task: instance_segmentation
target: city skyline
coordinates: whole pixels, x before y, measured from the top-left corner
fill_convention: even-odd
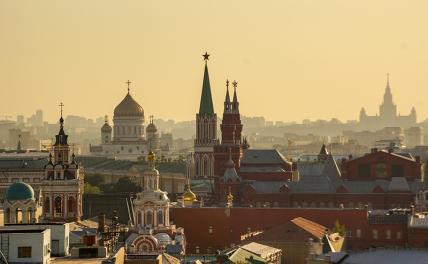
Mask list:
[[[238,94],[244,104],[240,112],[248,116],[264,116],[267,120],[293,121],[337,118],[342,121],[358,119],[360,108],[364,107],[369,114],[376,114],[385,88],[387,71],[391,73],[391,89],[400,114],[407,114],[414,105],[420,122],[428,116],[422,98],[426,97],[424,74],[428,61],[424,51],[428,38],[426,24],[428,19],[423,12],[428,4],[419,0],[412,5],[387,1],[350,3],[344,4],[339,1],[324,3],[310,2],[274,1],[260,9],[257,4],[238,1],[224,8],[225,2],[207,5],[192,1],[184,3],[170,3],[167,9],[162,4],[127,1],[120,4],[102,1],[103,9],[96,8],[102,3],[78,1],[72,5],[48,1],[40,4],[7,2],[1,3],[0,39],[3,43],[0,84],[5,93],[0,108],[1,114],[10,115],[23,114],[28,117],[35,109],[44,108],[47,121],[56,121],[58,114],[57,105],[62,101],[66,106],[63,113],[95,118],[106,115],[112,116],[112,110],[126,93],[126,80],[132,80],[131,92],[149,116],[180,121],[191,120],[197,111],[202,82],[203,68],[202,54],[206,51],[211,54],[209,63],[215,112],[222,108],[226,78],[239,81]]]

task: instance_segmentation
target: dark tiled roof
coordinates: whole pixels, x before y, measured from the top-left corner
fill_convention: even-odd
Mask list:
[[[244,152],[244,153],[243,157],[241,161],[242,166],[245,166],[245,164],[281,164],[288,163],[281,153],[277,151],[279,150],[273,149],[249,149]]]
[[[47,163],[49,161],[45,158],[37,158],[35,159],[31,158],[27,158],[19,159],[11,158],[9,159],[0,159],[0,170],[6,171],[6,170],[10,171],[19,170],[44,170],[44,167]]]

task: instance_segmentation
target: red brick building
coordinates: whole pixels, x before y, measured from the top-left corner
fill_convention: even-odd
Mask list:
[[[297,217],[302,217],[332,229],[337,219],[344,225],[347,233],[346,244],[348,249],[363,249],[371,247],[404,247],[416,238],[408,238],[408,211],[385,212],[379,213],[370,213],[365,209],[315,209],[293,208],[225,208],[218,207],[214,208],[171,208],[171,217],[175,224],[183,227],[186,232],[187,253],[211,253],[238,244],[244,239],[261,231],[268,230],[274,227],[288,222]],[[422,245],[413,242],[416,247]]]

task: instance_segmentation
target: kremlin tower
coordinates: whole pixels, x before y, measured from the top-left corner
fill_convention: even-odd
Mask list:
[[[209,54],[205,52],[204,56],[205,66],[202,89],[199,112],[196,115],[196,137],[194,145],[195,155],[194,153],[195,167],[195,174],[196,178],[212,178],[214,175],[214,146],[218,144],[217,133],[217,116],[214,110],[209,77],[207,62],[209,58]]]

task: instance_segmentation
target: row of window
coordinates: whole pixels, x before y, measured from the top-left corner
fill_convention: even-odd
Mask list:
[[[12,178],[11,181],[13,183],[22,181],[23,182],[29,183],[31,182],[36,182],[40,182],[40,178],[36,177],[34,177],[33,179],[32,177],[32,181],[31,180],[30,178]],[[9,178],[0,178],[0,182],[3,183],[8,183],[10,182]]]
[[[145,130],[141,127],[143,126],[115,126],[114,129],[115,135],[142,135],[144,131]]]
[[[53,206],[54,212],[55,213],[62,213],[63,211],[63,201],[62,197],[58,196],[56,197],[55,197]],[[74,212],[76,203],[74,197],[70,196],[67,200],[67,208],[69,213]],[[46,197],[44,202],[44,206],[43,208],[45,211],[45,213],[51,213],[51,201],[49,197]]]
[[[140,225],[145,225],[150,226],[154,225],[154,215],[152,211],[151,211],[144,212],[138,212],[137,215],[137,223]],[[164,223],[164,214],[162,210],[158,210],[160,211],[157,211],[157,225],[163,225]],[[143,215],[143,219],[142,217]]]
[[[377,163],[374,167],[375,173],[375,177],[380,178],[385,178],[388,176],[387,173],[387,164],[383,163]],[[361,177],[371,177],[372,173],[372,165],[370,164],[359,164],[358,167],[358,176]],[[404,169],[402,165],[392,164],[391,167],[391,177],[404,177]]]
[[[372,232],[372,237],[374,240],[381,239],[383,239],[379,237],[379,232],[377,229],[373,229]],[[392,231],[388,229],[389,230],[386,230],[383,238],[388,239],[393,239],[392,236]],[[355,237],[357,238],[361,238],[362,236],[362,230],[360,229],[356,229],[355,232]],[[399,231],[398,230],[395,234],[395,239],[397,240],[401,240],[402,238],[402,233]],[[349,239],[350,238],[354,235],[353,234],[352,230],[348,230],[346,235]]]

